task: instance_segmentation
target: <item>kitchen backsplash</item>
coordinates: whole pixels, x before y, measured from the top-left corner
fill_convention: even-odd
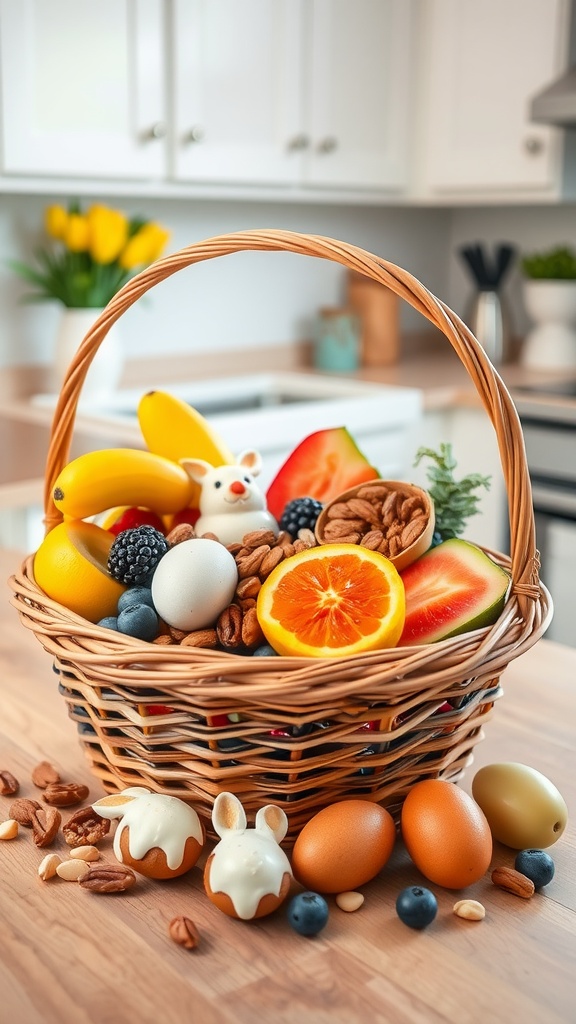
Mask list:
[[[142,199],[116,202],[123,210],[157,219],[171,230],[169,252],[208,236],[244,229],[273,227],[328,235],[357,244],[407,269],[462,316],[471,287],[456,255],[459,245],[476,240],[492,244],[507,240],[523,251],[560,242],[576,243],[576,205],[445,209],[418,207],[365,207],[353,206]],[[244,253],[195,266],[163,283],[121,318],[127,360],[158,355],[285,345],[310,336],[311,321],[320,306],[341,303],[344,293],[344,271],[338,265],[290,254]],[[50,362],[58,311],[52,304],[26,305],[20,301],[26,289],[6,265],[9,259],[29,257],[38,243],[44,207],[52,196],[0,196],[0,367]],[[528,325],[519,290],[519,275],[515,268],[507,286],[515,332],[522,335]],[[419,315],[402,303],[401,328],[404,332],[420,331],[425,324]]]

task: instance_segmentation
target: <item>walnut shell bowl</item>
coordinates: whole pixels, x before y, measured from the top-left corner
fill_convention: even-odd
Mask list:
[[[356,486],[340,494],[324,507],[317,520],[315,534],[318,543],[349,543],[358,544],[382,552],[400,571],[427,551],[431,544],[435,525],[435,517],[433,500],[427,491],[415,485],[405,482],[377,479]]]

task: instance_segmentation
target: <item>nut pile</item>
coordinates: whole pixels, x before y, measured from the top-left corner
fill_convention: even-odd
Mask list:
[[[424,531],[428,520],[424,494],[409,485],[394,484],[392,488],[379,481],[359,487],[354,497],[334,502],[327,507],[320,538],[323,543],[355,543],[379,552],[389,558],[393,558],[414,543]]]
[[[266,642],[256,615],[256,602],[261,585],[276,566],[286,558],[316,545],[316,540],[311,530],[301,529],[295,539],[287,531],[281,531],[277,537],[269,530],[261,529],[247,533],[241,542],[229,545],[228,549],[234,557],[238,570],[238,583],[232,603],[221,612],[213,628],[197,630],[188,633],[169,627],[158,636],[154,642],[161,645],[179,644],[187,646],[235,651],[241,648],[252,650]],[[196,536],[192,527],[181,523],[167,537],[170,547]],[[212,534],[203,534],[205,538],[216,539]]]

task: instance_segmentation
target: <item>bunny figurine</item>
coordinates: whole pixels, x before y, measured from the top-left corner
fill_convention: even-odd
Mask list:
[[[209,899],[222,911],[232,917],[249,920],[270,914],[281,904],[288,894],[293,876],[289,860],[279,844],[286,834],[288,823],[284,810],[274,805],[266,805],[257,811],[254,828],[248,828],[245,812],[238,798],[233,793],[223,792],[218,795],[214,803],[212,821],[220,840],[207,860],[204,873],[204,886]]]
[[[247,450],[240,454],[236,465],[212,466],[204,460],[187,458],[180,460],[183,467],[194,481],[201,486],[199,504],[200,516],[195,525],[196,534],[213,533],[225,546],[241,541],[247,532],[262,529],[272,530],[277,537],[279,530],[277,521],[267,509],[265,496],[253,479],[261,470],[261,457],[257,451]]]

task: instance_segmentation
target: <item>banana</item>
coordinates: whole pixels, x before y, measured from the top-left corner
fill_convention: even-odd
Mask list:
[[[66,465],[56,480],[53,492],[54,505],[66,516],[82,520],[118,505],[143,506],[161,514],[176,512],[190,504],[193,491],[193,484],[185,470],[176,463],[155,453],[129,448],[118,448],[89,452],[78,457]]]
[[[138,418],[141,431],[148,449],[156,454],[161,455],[178,463],[182,458],[201,458],[216,467],[227,464],[235,464],[235,458],[225,443],[216,433],[200,413],[181,399],[167,392],[155,390],[142,395],[138,407]]]

